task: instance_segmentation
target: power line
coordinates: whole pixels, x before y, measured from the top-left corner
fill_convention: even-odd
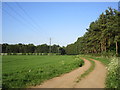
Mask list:
[[[29,24],[31,26],[33,26],[31,27],[35,30],[33,31],[37,31],[33,28],[37,28],[35,27],[34,26],[34,25],[30,23],[29,22],[26,18],[23,17],[23,16],[14,10],[11,6],[6,3],[5,4],[13,11],[20,17],[25,21],[25,20],[26,19],[27,22],[29,23],[26,23]]]
[[[3,10],[1,11],[3,11],[13,18],[14,19],[19,22],[23,24],[24,26],[24,23],[22,22],[11,14],[6,10],[3,8]]]
[[[3,11],[14,19],[21,24],[23,24],[25,26],[26,23],[24,23],[15,17],[6,10],[4,9],[1,11]]]
[[[39,27],[30,15],[26,12],[24,8],[22,8],[22,6],[17,2],[15,2],[16,4],[24,13],[29,19],[30,20],[35,23],[34,25],[38,27]]]

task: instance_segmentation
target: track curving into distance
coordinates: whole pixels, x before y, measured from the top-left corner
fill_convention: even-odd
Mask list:
[[[76,69],[68,73],[62,75],[58,77],[56,77],[52,79],[48,80],[44,82],[40,85],[34,86],[30,88],[103,88],[105,87],[105,83],[106,73],[107,71],[104,65],[100,62],[96,60],[90,59],[93,60],[95,63],[95,67],[93,71],[89,73],[86,77],[81,79],[78,83],[76,82],[75,82],[80,76],[81,75],[87,70],[89,69],[91,65],[90,61],[84,58],[83,57],[84,63],[84,65],[83,66]]]

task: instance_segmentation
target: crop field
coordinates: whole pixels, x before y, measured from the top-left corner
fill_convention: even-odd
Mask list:
[[[70,72],[72,70],[83,65],[85,63],[79,57],[75,56],[66,56],[68,55],[62,56],[44,56],[40,56],[28,55],[30,56],[24,55],[19,55],[21,56],[14,55],[10,55],[12,56],[3,56],[2,59],[2,70],[3,70],[2,74],[3,84],[2,82],[3,88],[12,88],[27,87],[39,84],[46,80],[47,80],[60,75],[64,73]]]

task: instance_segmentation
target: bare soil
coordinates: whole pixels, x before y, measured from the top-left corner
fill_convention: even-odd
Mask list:
[[[76,84],[75,88],[105,88],[105,80],[107,71],[104,65],[100,62],[92,59],[95,63],[96,64],[95,68],[89,75],[84,78],[78,83]]]
[[[83,58],[84,62],[85,62],[83,66],[70,72],[71,73],[64,74],[58,77],[56,77],[52,79],[48,80],[44,82],[40,85],[38,85],[30,88],[103,88],[105,87],[105,83],[106,73],[107,72],[105,67],[101,62],[91,59],[94,61],[95,61],[95,63],[96,65],[94,70],[88,75],[84,78],[78,83],[76,82],[77,78],[87,70],[90,68],[91,64],[88,60],[84,59]]]

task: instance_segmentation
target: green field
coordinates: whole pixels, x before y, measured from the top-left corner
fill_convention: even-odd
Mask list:
[[[12,55],[10,56],[4,56],[2,57],[3,63],[2,61],[3,68],[2,66],[3,74],[2,72],[3,84],[3,88],[17,88],[26,87],[39,84],[45,80],[47,80],[56,76],[58,76],[64,73],[70,72],[72,70],[83,65],[85,63],[79,57],[75,56],[66,56],[68,55],[62,56],[36,56],[32,55],[26,56],[27,55],[16,56]]]

